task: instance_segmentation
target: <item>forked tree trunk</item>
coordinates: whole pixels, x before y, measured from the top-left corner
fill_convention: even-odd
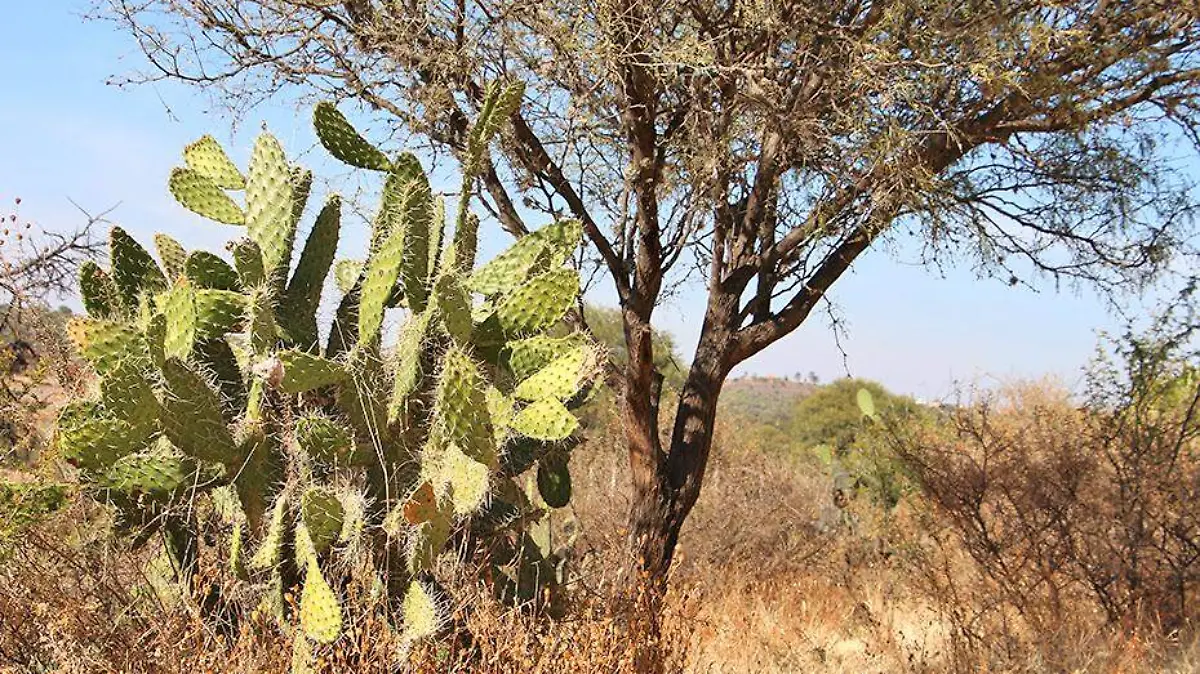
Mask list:
[[[642,390],[634,388],[644,373],[634,370],[635,360],[631,358],[623,413],[630,454],[633,489],[629,528],[629,545],[637,581],[632,588],[644,621],[646,645],[639,648],[638,672],[656,672],[661,670],[661,652],[658,645],[661,612],[671,565],[683,524],[699,496],[713,439],[719,395],[731,365],[732,327],[737,298],[714,294],[707,310],[701,339],[680,397],[668,450],[663,452],[658,435],[658,393],[653,384]],[[652,362],[635,361],[637,366],[653,368]],[[632,344],[627,326],[627,346]]]

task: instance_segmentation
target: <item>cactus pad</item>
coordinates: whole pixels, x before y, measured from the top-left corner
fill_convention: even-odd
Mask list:
[[[284,490],[276,499],[271,512],[271,517],[267,525],[267,530],[260,546],[250,561],[252,567],[260,569],[267,569],[276,567],[281,562],[286,530],[290,503],[288,492]]]
[[[277,279],[289,262],[295,227],[293,216],[294,192],[292,173],[279,142],[268,133],[262,133],[256,140],[251,156],[246,189],[247,206],[245,220],[249,237],[258,244],[261,251],[264,269],[269,276]]]
[[[437,280],[434,292],[434,301],[438,312],[450,336],[458,343],[464,344],[470,341],[473,326],[470,297],[462,285],[457,275],[452,273],[443,275]]]
[[[209,339],[218,338],[226,334],[240,330],[244,325],[246,318],[247,301],[244,295],[232,291],[211,289],[203,289],[195,292],[196,332],[197,339]]]
[[[565,458],[557,454],[550,454],[542,459],[539,463],[536,478],[539,494],[546,504],[552,508],[561,508],[566,506],[570,501],[572,490],[569,468]]]
[[[102,486],[130,494],[165,495],[188,483],[195,473],[195,465],[171,446],[164,438],[151,449],[126,455],[114,462],[98,483]]]
[[[410,583],[405,595],[403,603],[403,612],[406,637],[413,640],[426,638],[435,634],[440,628],[443,618],[430,589],[426,588],[421,582],[414,581]]]
[[[163,313],[166,319],[166,332],[164,338],[164,352],[167,357],[187,358],[191,351],[196,338],[197,316],[194,291],[185,278],[180,278],[163,297]]]
[[[581,345],[568,351],[543,367],[534,374],[520,383],[516,388],[513,395],[519,400],[535,401],[545,398],[568,399],[579,390],[581,381],[585,378],[590,352],[587,346]]]
[[[143,336],[132,327],[126,324],[103,320],[76,318],[68,322],[67,331],[68,335],[83,357],[91,363],[98,373],[103,374],[124,360],[139,362],[149,362],[150,356],[149,348]]]
[[[116,286],[111,277],[94,262],[89,260],[83,263],[80,268],[80,290],[84,307],[90,317],[95,318],[108,318],[120,312],[121,304],[121,299]]]
[[[486,389],[484,381],[472,359],[463,351],[455,347],[446,352],[438,382],[435,407],[444,429],[446,440],[456,445],[466,454],[477,461],[489,466],[496,466],[496,451],[493,432],[487,412]]]
[[[260,285],[265,279],[264,263],[261,250],[258,244],[249,239],[240,239],[229,244],[228,249],[232,253],[236,270],[241,284],[246,287],[254,287]]]
[[[501,327],[506,334],[517,335],[541,332],[558,322],[574,304],[579,294],[579,276],[574,270],[565,268],[550,271],[534,277],[519,287],[497,307],[497,314]]]
[[[183,274],[185,261],[188,255],[180,243],[169,236],[159,233],[154,236],[155,246],[168,280],[172,281]]]
[[[191,282],[198,288],[215,289],[231,291],[236,291],[240,289],[240,285],[238,274],[229,264],[219,257],[207,251],[195,251],[188,256],[184,265],[184,273]]]
[[[323,102],[317,104],[314,110],[314,126],[321,144],[336,158],[347,164],[360,168],[379,171],[390,171],[393,166],[384,154],[359,135],[333,103]]]
[[[304,491],[301,497],[300,508],[301,516],[310,536],[316,554],[323,554],[339,536],[342,528],[344,512],[340,499],[331,489],[323,487],[313,487]]]
[[[440,479],[448,483],[451,489],[451,498],[456,516],[468,515],[481,509],[486,503],[490,488],[490,479],[491,471],[487,465],[478,462],[465,454],[454,445],[449,445],[442,458]]]
[[[171,173],[169,181],[170,191],[179,203],[189,210],[201,216],[214,221],[231,225],[243,225],[246,221],[246,215],[238,205],[219,187],[208,177],[189,168],[176,168]]]
[[[324,464],[346,463],[353,450],[353,439],[349,431],[338,423],[326,417],[314,415],[309,415],[298,420],[296,424],[296,440],[300,447],[313,459]]]
[[[578,421],[560,401],[552,398],[539,400],[525,407],[513,419],[512,428],[526,437],[544,441],[554,441],[563,440],[570,436],[578,426]]]
[[[364,266],[362,262],[357,260],[344,259],[337,261],[334,267],[335,284],[339,291],[344,294],[349,292],[354,286],[363,270]]]
[[[283,375],[280,384],[281,391],[289,394],[300,393],[336,383],[347,376],[347,370],[339,363],[298,350],[287,350],[279,352],[278,356],[283,366]]]
[[[582,230],[580,223],[574,220],[560,220],[520,238],[517,242],[475,271],[470,278],[469,286],[473,291],[487,295],[509,293],[527,278],[543,262],[547,268],[556,268],[565,263],[578,246]]]
[[[162,419],[165,433],[172,443],[189,455],[205,461],[221,463],[235,470],[240,462],[240,454],[220,411],[218,395],[201,377],[177,359],[168,358],[161,368],[167,385],[163,401],[164,414]]]
[[[322,575],[317,564],[309,563],[307,567],[300,603],[300,622],[304,632],[309,638],[319,643],[332,643],[340,636],[342,625],[342,616],[341,607],[336,596]]]
[[[206,135],[186,146],[183,152],[184,159],[188,168],[209,179],[213,184],[222,189],[235,190],[245,189],[245,179],[212,135]]]
[[[152,257],[140,244],[119,227],[113,227],[110,232],[110,254],[113,279],[126,307],[131,308],[137,307],[143,294],[151,294],[166,288],[165,278]]]

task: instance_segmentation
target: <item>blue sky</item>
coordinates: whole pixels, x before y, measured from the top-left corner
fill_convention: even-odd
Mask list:
[[[88,1],[16,3],[0,25],[0,205],[7,207],[14,195],[22,197],[21,216],[45,229],[72,228],[83,220],[72,201],[93,213],[117,206],[110,217],[145,242],[155,230],[168,232],[188,246],[216,246],[233,237],[236,231],[203,221],[175,204],[164,186],[183,146],[205,132],[213,133],[242,165],[260,122],[266,122],[288,150],[321,175],[334,175],[333,186],[346,191],[356,186],[337,183],[338,170],[315,149],[307,112],[291,100],[278,100],[253,111],[238,129],[201,91],[170,84],[118,88],[105,83],[143,65],[131,39],[109,24],[83,21]],[[896,390],[929,398],[945,397],[959,384],[988,384],[1018,378],[1052,375],[1074,385],[1097,343],[1096,331],[1118,325],[1099,299],[1090,293],[1056,292],[1049,284],[1035,292],[976,278],[970,269],[953,269],[940,276],[881,250],[868,252],[831,293],[846,328],[839,350],[827,319],[819,311],[800,329],[738,369],[738,373],[786,375],[814,372],[826,380],[847,374],[877,379]],[[687,354],[694,344],[703,310],[703,292],[698,281],[658,311],[656,323],[675,334]],[[363,249],[366,229],[351,225],[344,237],[342,255],[352,256]],[[506,240],[494,224],[485,231],[484,251],[496,251]],[[597,291],[600,300],[611,298],[611,292]]]

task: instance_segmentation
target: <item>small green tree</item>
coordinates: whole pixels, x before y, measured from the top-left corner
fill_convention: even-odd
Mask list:
[[[908,420],[920,413],[920,406],[910,398],[893,394],[874,381],[844,378],[823,386],[797,404],[790,424],[791,440],[800,451],[809,452],[836,475],[845,475],[853,486],[866,492],[877,503],[887,508],[894,507],[907,489],[903,466],[878,436],[874,417],[879,416],[895,421]],[[864,402],[870,409],[864,410]]]

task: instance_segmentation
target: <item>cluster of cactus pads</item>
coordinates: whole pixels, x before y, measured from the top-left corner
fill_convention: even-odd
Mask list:
[[[139,541],[159,532],[182,579],[190,579],[201,545],[219,549],[219,558],[297,638],[297,652],[339,639],[348,612],[347,595],[373,597],[412,640],[434,634],[444,622],[444,600],[431,572],[443,552],[475,555],[499,597],[516,602],[542,602],[560,589],[561,569],[547,538],[546,512],[567,505],[572,489],[566,461],[578,423],[572,411],[590,392],[599,355],[594,344],[562,320],[579,299],[579,276],[569,263],[582,235],[578,223],[562,220],[524,237],[490,262],[475,269],[478,220],[466,208],[471,184],[491,139],[522,97],[522,88],[492,86],[464,151],[463,188],[449,241],[443,204],[413,154],[390,157],[363,139],[332,104],[318,104],[313,117],[318,138],[331,155],[351,166],[383,173],[383,193],[365,262],[335,261],[341,205],[336,194],[325,201],[295,262],[292,251],[311,185],[311,174],[289,163],[275,137],[260,134],[244,174],[207,135],[184,150],[185,166],[172,172],[169,188],[181,204],[208,219],[244,228],[245,236],[228,244],[231,261],[205,250],[188,251],[169,236],[156,235],[157,261],[125,231],[112,228],[109,271],[90,263],[80,273],[86,316],[70,323],[70,337],[98,374],[97,396],[69,404],[58,419],[57,444],[92,492],[114,506],[118,523]],[[324,340],[319,337],[318,310],[328,275],[343,293]],[[386,311],[397,306],[408,310],[393,347],[382,346]],[[198,535],[200,511],[222,522],[217,546]]]

